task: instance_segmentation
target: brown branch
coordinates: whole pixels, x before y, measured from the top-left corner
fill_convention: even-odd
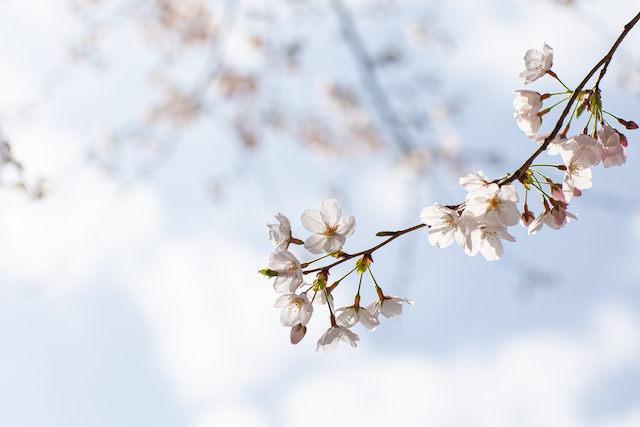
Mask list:
[[[342,259],[324,267],[317,268],[305,271],[303,271],[303,274],[307,274],[320,271],[327,271],[332,268],[346,261],[366,254],[371,255],[375,251],[380,248],[386,245],[395,239],[403,235],[413,231],[428,226],[425,224],[420,224],[403,230],[392,232],[380,232],[386,235],[391,235],[391,237],[379,244],[369,249],[353,254],[343,254]]]
[[[623,31],[610,50],[592,69],[574,91],[573,94],[557,122],[555,127],[536,152],[526,160],[524,164],[509,177],[500,183],[500,185],[507,185],[516,180],[519,180],[524,177],[527,171],[533,162],[542,152],[546,150],[551,142],[557,135],[563,125],[565,119],[569,113],[572,105],[578,97],[583,88],[600,67],[603,67],[601,71],[598,79],[595,85],[595,90],[598,90],[598,86],[601,80],[605,75],[608,65],[612,59],[615,52],[622,41],[628,33],[636,24],[640,19],[640,12],[630,22],[626,24]]]

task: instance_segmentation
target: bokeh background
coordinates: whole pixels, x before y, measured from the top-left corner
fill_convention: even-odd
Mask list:
[[[333,196],[359,224],[344,250],[354,253],[380,242],[374,232],[418,225],[421,208],[435,203],[456,204],[465,198],[457,179],[477,168],[494,179],[514,170],[537,148],[518,128],[513,117],[513,90],[522,88],[523,53],[546,42],[555,50],[553,70],[573,87],[609,49],[625,24],[638,13],[637,1],[432,0],[241,0],[220,1],[124,0],[4,0],[0,2],[0,132],[5,143],[0,181],[0,425],[9,427],[46,426],[492,426],[632,427],[640,425],[640,201],[637,185],[639,131],[627,131],[629,159],[624,167],[594,168],[593,186],[569,207],[580,218],[559,231],[544,229],[532,237],[519,227],[497,263],[466,256],[457,246],[439,250],[430,246],[423,230],[407,235],[374,254],[373,272],[386,294],[415,299],[399,318],[383,321],[374,333],[355,326],[361,339],[356,350],[342,343],[332,355],[314,349],[329,324],[327,312],[317,306],[305,340],[293,347],[280,321],[271,282],[259,275],[271,252],[266,225],[278,211],[290,217],[296,237],[307,238],[298,216]],[[621,46],[602,85],[604,108],[626,119],[640,121],[640,28],[634,29]],[[340,285],[337,306],[349,305],[357,284],[354,279]],[[526,88],[543,92],[561,89],[547,76]],[[550,132],[557,110],[544,117],[542,131]],[[376,298],[371,283],[364,283],[363,301]]]

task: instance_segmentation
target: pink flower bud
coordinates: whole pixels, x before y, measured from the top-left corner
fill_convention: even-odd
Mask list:
[[[618,122],[623,125],[626,129],[631,130],[638,129],[639,126],[633,121],[627,121],[623,119],[618,119]]]
[[[302,324],[297,324],[291,328],[291,332],[290,336],[292,345],[293,344],[297,344],[303,339],[305,335],[307,330],[306,326],[300,325]]]

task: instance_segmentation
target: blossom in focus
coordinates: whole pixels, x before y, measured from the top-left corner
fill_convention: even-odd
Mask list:
[[[303,274],[300,263],[294,255],[287,250],[283,250],[281,251],[277,251],[271,254],[268,266],[270,270],[277,272],[274,284],[274,288],[276,292],[281,293],[294,292],[300,285],[303,281]]]
[[[524,85],[532,82],[543,76],[548,71],[549,71],[552,65],[553,55],[553,49],[545,43],[543,48],[543,52],[533,49],[527,51],[524,58],[526,70],[520,73],[519,78],[525,78]]]
[[[305,294],[286,293],[277,298],[275,304],[275,308],[281,308],[280,319],[283,326],[293,326],[297,324],[306,325],[309,321],[313,312],[313,308],[308,298]]]
[[[342,218],[340,206],[335,199],[324,201],[321,205],[319,210],[310,209],[304,211],[301,217],[302,223],[306,230],[314,234],[309,237],[303,246],[312,253],[317,254],[325,252],[330,253],[338,252],[344,244],[347,237],[351,236],[356,230],[356,222],[353,216]]]
[[[496,219],[482,225],[471,231],[472,249],[467,252],[470,256],[475,256],[479,251],[489,261],[498,260],[502,255],[504,251],[501,239],[515,242],[515,238],[506,232],[506,227]]]
[[[354,306],[338,308],[337,312],[343,311],[336,319],[338,325],[350,328],[359,322],[367,329],[371,331],[375,330],[375,326],[379,325],[379,321],[376,316],[375,316],[365,308],[355,305]]]
[[[515,225],[519,222],[521,215],[518,210],[516,204],[519,200],[515,186],[507,185],[500,186],[494,183],[487,185],[487,186],[475,189],[467,195],[467,200],[464,212],[471,214],[479,220],[485,219],[485,221],[490,220],[494,217],[506,226],[511,226]]]
[[[274,224],[266,223],[269,228],[269,239],[271,243],[277,247],[276,251],[282,250],[287,248],[291,239],[291,227],[290,222],[287,217],[280,213],[274,215],[280,224]]]
[[[412,306],[414,305],[414,300],[392,296],[388,296],[382,295],[381,298],[367,305],[366,309],[375,316],[378,317],[381,313],[385,318],[391,319],[399,316],[402,312],[402,307],[401,303],[404,302]]]
[[[353,347],[356,347],[359,340],[359,336],[351,331],[347,328],[339,325],[334,325],[325,332],[318,341],[316,351],[318,351],[321,347],[325,353],[330,353],[335,350],[340,340],[341,340],[349,344]]]
[[[465,248],[469,243],[466,228],[457,211],[453,209],[446,207],[437,203],[433,206],[424,208],[421,214],[421,221],[425,224],[429,226],[429,241],[432,245],[436,245],[440,248],[448,247],[455,240],[461,247]]]
[[[621,143],[619,134],[609,126],[603,124],[598,131],[598,137],[603,144],[602,161],[604,167],[608,168],[612,166],[620,166],[626,162],[627,154],[625,149]]]
[[[542,120],[541,116],[537,114],[542,106],[542,96],[537,92],[526,90],[514,91],[517,95],[513,103],[516,110],[514,116],[520,129],[524,132],[528,138],[533,138],[536,134],[541,124]]]

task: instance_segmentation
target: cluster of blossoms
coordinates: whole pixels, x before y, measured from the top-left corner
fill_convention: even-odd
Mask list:
[[[305,210],[300,219],[305,229],[313,234],[304,241],[293,237],[289,218],[279,213],[275,216],[279,224],[268,224],[270,241],[276,248],[270,257],[268,268],[259,272],[268,277],[275,277],[274,291],[281,294],[276,300],[275,307],[281,309],[280,318],[282,325],[291,328],[290,336],[293,344],[300,342],[306,333],[308,324],[313,313],[313,305],[327,305],[329,312],[331,326],[318,341],[316,350],[322,349],[326,352],[332,352],[341,340],[355,347],[359,337],[350,329],[359,323],[372,332],[379,323],[379,314],[392,319],[402,313],[402,301],[413,306],[413,300],[385,295],[375,281],[370,269],[372,258],[369,251],[353,255],[346,254],[342,249],[346,239],[356,231],[356,222],[353,216],[343,218],[339,204],[335,199],[323,201],[319,209]],[[355,272],[360,275],[358,288],[353,305],[335,309],[332,292],[343,279]],[[363,276],[367,271],[372,277],[378,298],[365,307],[360,306],[360,292]],[[356,267],[340,279],[329,284],[329,268],[351,258],[357,258]],[[312,254],[326,254],[320,258],[303,264],[288,250],[291,244],[302,245]],[[311,264],[329,256],[340,259],[331,266],[304,271]],[[304,281],[303,274],[318,271],[315,281],[310,284]]]
[[[317,347],[332,352],[341,340],[355,347],[359,337],[349,329],[359,322],[369,331],[379,324],[379,314],[391,319],[401,314],[403,301],[413,306],[413,301],[402,298],[386,296],[376,282],[370,268],[373,252],[401,235],[425,227],[429,228],[429,242],[440,247],[448,247],[455,241],[470,257],[480,253],[489,261],[498,260],[504,252],[502,240],[516,241],[507,228],[519,224],[527,228],[529,234],[534,234],[545,225],[557,231],[577,216],[567,212],[568,204],[584,190],[591,187],[592,172],[590,168],[601,164],[606,168],[626,163],[627,138],[609,124],[606,118],[612,118],[627,129],[638,129],[636,123],[618,118],[603,110],[599,85],[613,50],[590,73],[575,91],[570,90],[552,70],[553,50],[545,44],[542,52],[531,49],[525,55],[526,70],[519,75],[529,84],[546,75],[553,77],[564,87],[563,92],[548,94],[518,89],[514,102],[516,123],[527,137],[541,146],[515,173],[492,181],[480,171],[460,178],[460,185],[468,192],[463,203],[456,205],[444,206],[437,203],[422,210],[421,224],[402,231],[377,233],[390,238],[368,250],[351,255],[341,251],[346,239],[354,233],[357,225],[353,217],[343,218],[337,200],[324,201],[319,210],[307,210],[301,216],[302,225],[312,234],[305,242],[292,237],[289,220],[281,214],[275,215],[280,224],[268,224],[271,242],[277,247],[270,257],[269,268],[260,272],[266,276],[275,277],[274,290],[282,294],[276,301],[275,307],[281,308],[281,323],[291,328],[291,340],[295,345],[303,338],[315,304],[324,304],[329,308],[331,326],[319,340]],[[353,305],[334,309],[332,292],[342,280],[354,272],[360,275]],[[543,116],[568,99],[567,104],[551,134],[538,134]],[[363,276],[367,272],[371,275],[378,298],[364,308],[360,304],[360,292]],[[328,280],[330,268],[357,257],[355,267],[346,275],[330,284]],[[290,244],[302,245],[313,254],[327,254],[321,258],[302,264],[288,249]],[[529,193],[532,189],[540,194],[542,211],[537,217],[529,208]],[[535,165],[531,164],[543,150],[553,157],[559,155],[563,163]],[[573,119],[578,120],[586,110],[588,119],[581,133],[567,137]],[[605,64],[593,89],[583,90],[584,85],[601,64]],[[339,259],[323,267],[305,270],[310,264],[329,256]],[[557,182],[539,170],[543,167],[564,172],[563,178]],[[564,96],[563,100],[543,110],[543,101],[557,95]],[[520,200],[515,185],[518,181],[526,192],[521,212],[518,207]],[[304,283],[303,275],[317,271],[317,277],[312,284]],[[568,123],[559,132],[568,115]]]
[[[528,228],[528,234],[534,234],[544,226],[557,230],[576,217],[565,210],[571,199],[581,195],[581,191],[591,187],[592,174],[590,167],[602,163],[605,168],[623,165],[626,160],[626,137],[610,126],[604,118],[605,114],[613,117],[627,129],[637,129],[637,125],[633,122],[617,118],[602,110],[600,92],[596,85],[594,89],[582,91],[577,95],[578,103],[570,118],[579,118],[584,111],[589,111],[589,119],[582,133],[567,138],[570,123],[547,144],[548,155],[561,155],[562,165],[540,165],[564,171],[563,183],[558,183],[531,166],[518,179],[525,189],[526,194],[522,213],[517,209],[518,193],[508,178],[492,181],[479,171],[460,179],[460,185],[468,191],[464,203],[454,206],[443,206],[439,204],[423,209],[421,216],[422,222],[429,227],[429,240],[432,245],[447,247],[455,240],[471,257],[480,252],[489,261],[498,260],[503,252],[502,240],[514,242],[515,238],[506,229],[519,223]],[[516,123],[526,136],[543,145],[550,134],[537,135],[543,116],[559,103],[542,111],[543,101],[555,95],[565,95],[563,102],[575,94],[565,86],[551,69],[554,51],[546,43],[542,52],[532,49],[525,54],[526,70],[519,75],[528,84],[545,75],[550,75],[559,81],[567,90],[556,94],[542,94],[528,90],[517,90],[514,102]],[[528,207],[528,192],[533,188],[541,194],[543,212],[536,217]]]

